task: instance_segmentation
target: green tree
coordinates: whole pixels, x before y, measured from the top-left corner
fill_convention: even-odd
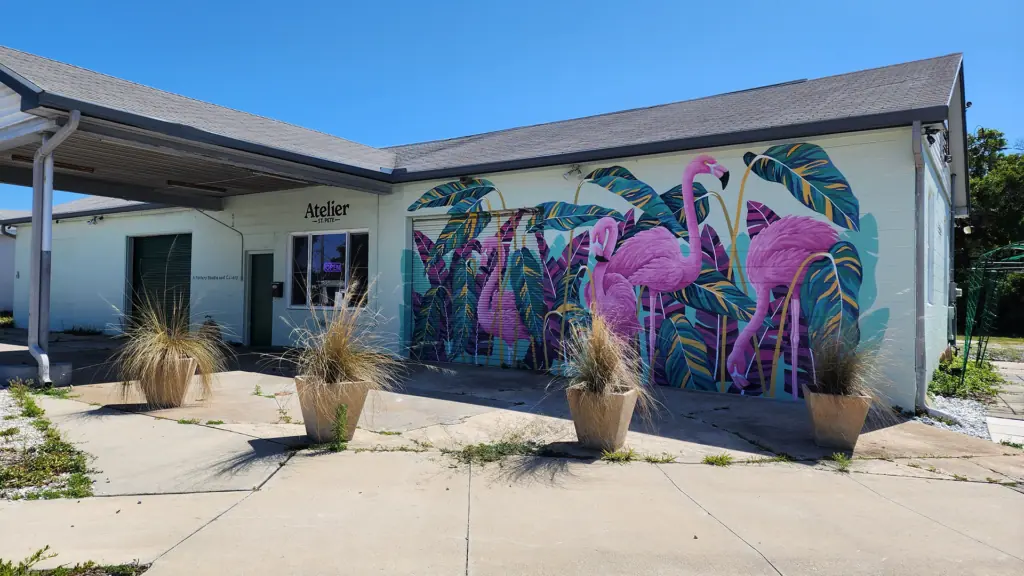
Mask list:
[[[1015,241],[1024,241],[1024,153],[1006,153],[1007,141],[1003,133],[995,129],[979,128],[974,134],[969,134],[968,142],[971,207],[970,223],[973,233],[965,235],[961,226],[956,229],[954,262],[954,279],[966,290],[967,270],[972,260],[983,253]],[[997,309],[999,314],[996,328],[997,334],[1018,335],[1024,332],[1024,274],[1010,274],[1000,280],[1000,298]],[[959,314],[958,327],[962,329],[966,301],[962,299]]]

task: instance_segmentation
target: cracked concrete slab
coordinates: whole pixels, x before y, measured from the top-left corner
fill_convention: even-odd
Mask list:
[[[304,453],[297,456],[261,490],[162,557],[146,574],[156,576],[188,574],[193,576],[235,574],[356,574],[463,575],[465,570],[469,473],[467,469],[453,469],[435,455],[413,454],[358,454],[348,453],[315,455]]]
[[[39,401],[49,417],[68,439],[95,458],[89,466],[97,471],[89,475],[94,479],[94,492],[98,495],[173,493],[231,490],[250,490],[260,485],[275,472],[288,457],[287,447],[280,444],[202,425],[182,424],[174,421],[91,406],[73,401],[41,397]]]
[[[0,558],[17,561],[48,545],[59,555],[40,564],[36,568],[53,568],[59,565],[92,561],[102,564],[119,564],[132,562],[149,563],[197,530],[246,497],[250,492],[134,496],[36,501],[0,501]]]
[[[1024,568],[1024,562],[887,500],[857,482],[872,477],[883,483],[906,482],[941,484],[945,490],[935,495],[955,502],[958,493],[970,497],[980,485],[967,483],[842,474],[809,468],[732,466],[727,468],[690,465],[663,465],[662,469],[694,500],[759,550],[784,574],[904,575],[919,574],[958,576],[966,574],[1019,574]],[[1018,494],[993,485],[981,487],[1005,491],[1007,497],[1019,498]],[[1014,515],[1003,515],[1004,522],[1014,522]]]
[[[655,465],[584,464],[557,459],[516,459],[503,464],[474,468],[470,512],[469,574],[479,575],[626,574],[639,575],[695,573],[706,574],[776,574],[769,564],[757,553],[681,494]]]

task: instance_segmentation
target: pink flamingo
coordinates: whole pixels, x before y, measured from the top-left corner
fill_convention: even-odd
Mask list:
[[[639,332],[641,327],[637,315],[637,297],[633,284],[620,274],[608,272],[609,262],[613,255],[618,237],[618,224],[613,218],[605,217],[597,222],[591,233],[591,252],[595,254],[597,262],[594,268],[590,287],[585,292],[584,296],[587,307],[594,306],[605,318],[615,333],[624,339],[629,340]]]
[[[773,287],[793,285],[789,307],[790,315],[789,319],[792,374],[791,378],[792,396],[797,399],[799,392],[797,381],[797,359],[799,342],[800,288],[806,274],[806,264],[794,284],[794,277],[807,259],[816,253],[829,251],[838,239],[838,235],[829,223],[802,216],[786,216],[769,225],[751,240],[746,259],[747,276],[756,293],[756,308],[752,318],[740,333],[736,343],[727,360],[726,365],[734,383],[743,389],[749,384],[746,375],[750,362],[744,362],[748,356],[757,352],[753,350],[752,339],[761,327],[768,311]]]
[[[521,322],[514,293],[503,288],[506,244],[499,241],[496,235],[483,240],[482,246],[485,257],[494,252],[494,266],[489,272],[480,294],[477,310],[480,326],[488,333],[506,343],[508,365],[513,366],[512,350],[516,340],[529,338],[529,334]]]
[[[701,272],[702,255],[697,216],[694,203],[693,188],[694,178],[699,174],[711,174],[721,181],[723,189],[728,185],[729,171],[710,155],[701,154],[689,162],[683,171],[682,190],[689,251],[685,258],[681,253],[679,241],[671,231],[661,226],[639,232],[624,242],[609,260],[605,274],[617,274],[623,277],[633,286],[642,286],[648,289],[651,311],[648,338],[648,351],[653,366],[655,335],[655,305],[659,293],[681,290],[695,281]]]

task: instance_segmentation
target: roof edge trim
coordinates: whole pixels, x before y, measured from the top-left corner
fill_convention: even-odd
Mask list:
[[[63,213],[57,213],[53,215],[53,221],[93,216],[122,213],[126,213],[164,209],[179,209],[186,210],[190,208],[152,203],[141,203],[138,204],[105,209],[82,210],[73,212]],[[31,223],[32,217],[24,217],[14,218],[0,221],[0,226],[6,226]]]

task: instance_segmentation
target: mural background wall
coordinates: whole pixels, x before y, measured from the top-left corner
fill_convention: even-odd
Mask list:
[[[883,360],[913,358],[913,177],[909,130],[886,131],[604,162],[583,167],[582,175],[563,176],[564,167],[406,186],[393,204],[405,203],[408,245],[402,265],[401,333],[420,359],[558,370],[564,338],[573,324],[587,322],[591,309],[605,314],[622,336],[634,342],[648,363],[648,376],[657,384],[728,393],[796,398],[813,371],[812,344],[841,337],[882,348]],[[899,405],[913,406],[913,366],[887,365],[890,378],[878,387]],[[419,215],[433,215],[433,225],[424,225]]]

